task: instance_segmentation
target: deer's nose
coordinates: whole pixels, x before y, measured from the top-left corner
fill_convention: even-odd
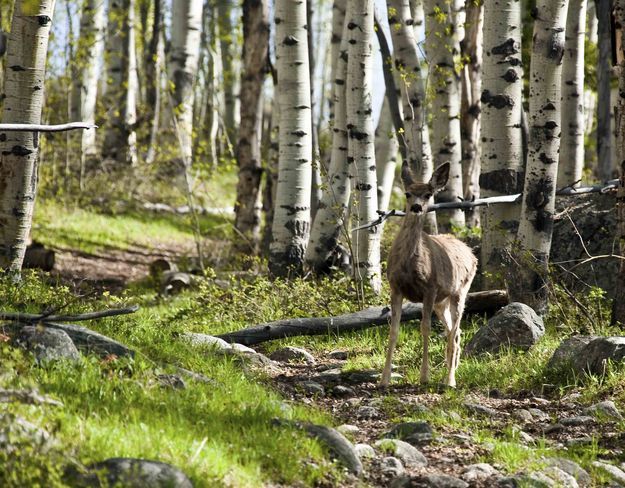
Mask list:
[[[410,210],[415,213],[421,213],[423,209],[421,205],[416,203],[411,206]]]

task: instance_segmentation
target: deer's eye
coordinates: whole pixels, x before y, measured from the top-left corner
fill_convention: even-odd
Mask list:
[[[426,193],[424,196],[424,198],[428,200],[432,197],[432,193]]]
[[[411,198],[412,196],[412,194],[408,192],[406,192],[405,195],[407,199]]]

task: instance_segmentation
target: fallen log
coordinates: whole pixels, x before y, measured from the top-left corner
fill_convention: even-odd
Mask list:
[[[286,319],[258,325],[217,336],[227,342],[244,344],[248,346],[264,342],[293,336],[335,334],[359,330],[381,325],[388,325],[390,317],[390,307],[374,307],[348,314],[332,317],[322,317]],[[465,312],[477,314],[492,314],[508,303],[507,291],[502,290],[493,290],[472,293],[468,293]],[[401,321],[420,320],[422,312],[422,303],[407,303],[403,306]]]
[[[42,243],[34,242],[27,247],[23,262],[23,268],[34,269],[39,269],[50,272],[54,267],[55,261],[55,253],[53,250],[46,248]]]

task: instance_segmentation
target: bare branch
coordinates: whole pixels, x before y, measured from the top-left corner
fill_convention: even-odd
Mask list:
[[[135,313],[139,308],[136,304],[130,307],[93,312],[75,315],[58,315],[34,314],[15,312],[0,312],[0,320],[12,320],[23,323],[50,322],[69,322],[89,320],[126,314]]]
[[[57,132],[81,129],[95,129],[99,127],[93,124],[81,122],[72,122],[70,123],[54,125],[38,124],[0,124],[0,131],[20,131],[24,132],[28,131],[45,132]]]

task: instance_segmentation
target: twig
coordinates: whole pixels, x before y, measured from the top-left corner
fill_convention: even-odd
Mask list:
[[[615,258],[621,260],[625,260],[625,257],[620,255],[612,254],[608,254],[610,255],[604,255],[592,256],[587,259],[586,259],[571,267],[570,270],[572,270],[582,265],[595,260],[600,259],[611,258]]]
[[[97,129],[98,125],[82,122],[72,122],[70,123],[54,125],[40,124],[19,124],[15,123],[7,124],[0,124],[0,131],[22,131],[51,132],[59,132],[80,129]]]
[[[74,315],[60,315],[34,314],[15,312],[0,312],[0,320],[12,320],[24,323],[49,322],[82,321],[127,314],[134,313],[139,309],[139,305],[133,305],[133,306],[125,308],[100,311]]]

